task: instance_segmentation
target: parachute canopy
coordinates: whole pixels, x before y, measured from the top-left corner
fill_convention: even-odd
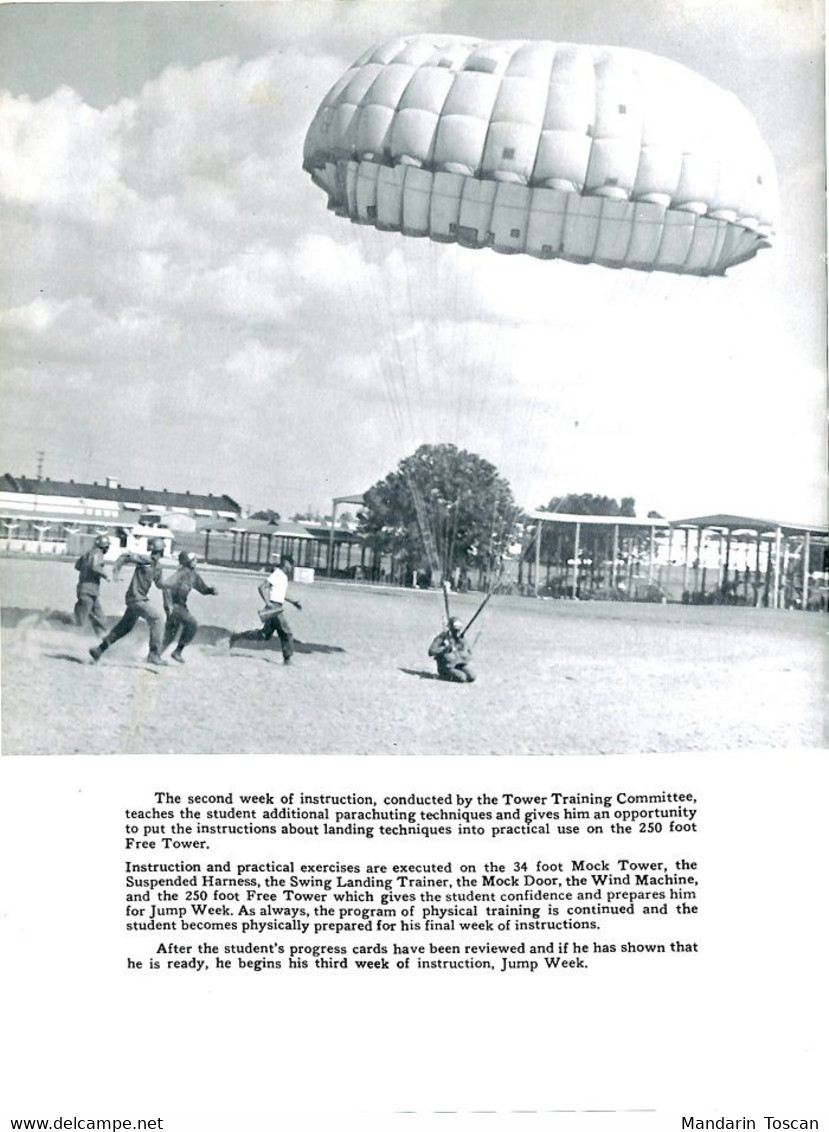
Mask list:
[[[456,36],[420,35],[388,42],[364,53],[332,88],[320,106],[306,136],[303,167],[328,195],[329,208],[357,223],[470,247],[587,263],[697,275],[719,275],[771,244],[776,207],[776,178],[772,159],[750,115],[733,95],[677,63],[633,49],[531,41],[480,41]]]

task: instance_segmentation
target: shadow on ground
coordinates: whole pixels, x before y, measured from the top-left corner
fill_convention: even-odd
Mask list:
[[[237,640],[232,647],[234,652],[281,652],[281,647],[278,638],[275,634],[270,640]],[[304,642],[294,637],[293,643],[294,651],[299,654],[322,653],[326,654],[335,653],[346,653],[345,649],[341,647],[319,643]],[[221,631],[226,640],[231,635],[225,630]],[[221,639],[211,643],[221,643]]]
[[[424,670],[417,670],[405,668],[399,668],[399,671],[407,675],[413,676],[423,680],[440,680],[439,676],[435,672]]]
[[[65,630],[75,636],[86,638],[93,644],[97,636],[89,625],[79,629],[75,624],[71,613],[58,610],[39,610],[14,607],[0,609],[0,625],[5,628],[33,628],[40,627],[52,629]],[[196,641],[200,645],[219,646],[228,644],[231,634],[226,627],[214,625],[199,625]],[[247,640],[238,641],[233,645],[234,651],[280,651],[279,639],[275,636],[269,641]],[[297,653],[345,653],[345,648],[328,644],[307,642],[294,638],[294,648]],[[53,652],[43,654],[53,658],[86,663],[70,653]],[[104,620],[108,630],[116,624],[119,618],[109,616]]]

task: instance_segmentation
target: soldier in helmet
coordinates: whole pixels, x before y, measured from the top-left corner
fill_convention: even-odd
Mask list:
[[[476,674],[471,665],[472,653],[464,638],[463,624],[458,618],[450,618],[446,628],[434,638],[429,648],[429,656],[436,661],[438,675],[441,680],[472,683],[476,678]]]
[[[109,581],[105,566],[105,555],[110,545],[110,538],[105,534],[99,534],[95,539],[92,547],[77,558],[75,568],[79,573],[73,618],[75,626],[84,627],[89,621],[98,634],[105,632],[106,627],[99,597],[101,580]]]
[[[183,551],[178,555],[179,569],[162,583],[162,587],[166,617],[162,653],[171,645],[180,631],[178,643],[171,655],[173,659],[180,663],[184,663],[183,650],[195,637],[198,627],[196,619],[187,607],[187,599],[192,588],[204,595],[217,595],[217,589],[207,584],[196,570],[198,559],[195,553]]]
[[[124,553],[116,561],[113,568],[113,580],[117,580],[124,565],[133,565],[135,570],[126,594],[126,609],[122,617],[109,633],[94,647],[89,650],[92,659],[97,662],[101,656],[110,646],[130,632],[141,618],[147,622],[150,635],[148,663],[158,666],[167,663],[161,658],[162,630],[162,614],[151,604],[149,595],[152,585],[162,588],[162,572],[160,562],[164,552],[164,541],[160,538],[151,538],[148,542],[148,554]]]

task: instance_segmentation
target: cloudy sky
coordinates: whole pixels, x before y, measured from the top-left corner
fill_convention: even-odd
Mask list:
[[[494,461],[527,508],[569,491],[635,496],[640,515],[652,507],[671,518],[722,510],[801,522],[826,522],[822,12],[817,2],[765,0],[411,0],[275,0],[271,3],[28,4],[0,5],[0,388],[0,470],[33,475],[41,452],[48,476],[232,494],[244,506],[327,510],[332,496],[365,490],[422,441],[453,441]],[[491,38],[533,38],[627,45],[669,56],[733,91],[753,114],[775,158],[782,191],[777,245],[722,279],[684,279],[465,251],[358,228],[326,211],[324,196],[301,170],[302,140],[318,104],[341,72],[368,46],[401,35],[433,30]]]

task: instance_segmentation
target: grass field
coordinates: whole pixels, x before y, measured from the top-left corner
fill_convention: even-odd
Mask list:
[[[3,754],[209,753],[476,754],[589,754],[825,746],[826,623],[822,615],[728,607],[694,607],[534,600],[515,597],[493,599],[471,632],[479,681],[467,687],[436,680],[425,650],[442,623],[440,594],[319,583],[293,589],[304,609],[288,613],[298,643],[294,666],[283,666],[277,643],[229,649],[229,632],[257,626],[257,576],[210,572],[218,597],[191,596],[190,605],[202,626],[184,667],[171,664],[157,673],[146,669],[147,629],[142,623],[93,666],[87,654],[94,637],[42,615],[42,610],[72,612],[76,575],[68,562],[1,559]],[[112,620],[121,614],[128,570],[120,583],[103,586],[102,605]],[[453,612],[466,619],[478,604],[475,594],[453,597]]]

